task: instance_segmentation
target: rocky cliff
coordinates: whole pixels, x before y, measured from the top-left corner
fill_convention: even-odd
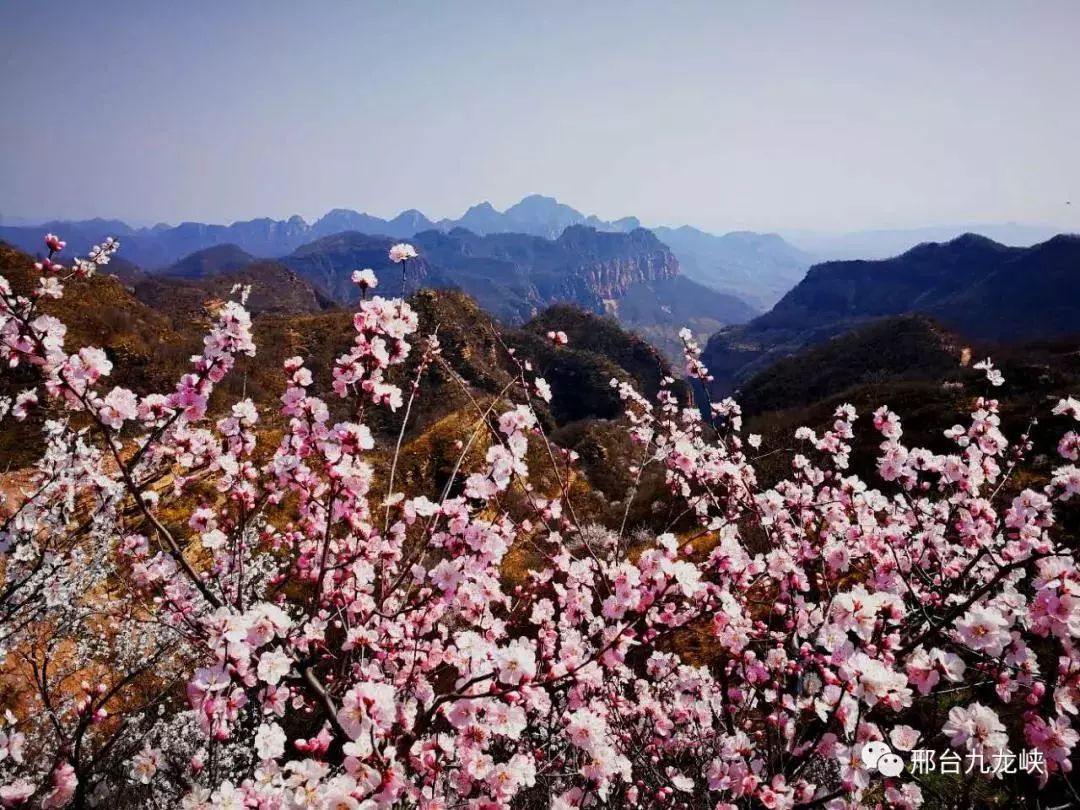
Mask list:
[[[666,281],[679,275],[679,265],[672,252],[647,230],[639,229],[626,234],[603,232],[584,226],[573,226],[566,229],[556,242],[566,261],[551,267],[542,267],[535,282],[542,302],[569,301],[591,311],[604,312],[605,302],[622,298],[634,285]]]
[[[430,286],[459,288],[475,296],[484,308],[507,322],[521,322],[552,303],[573,303],[589,311],[604,312],[606,300],[622,298],[633,285],[670,279],[678,275],[678,263],[672,253],[651,232],[641,229],[626,233],[601,232],[587,226],[571,226],[557,239],[510,233],[479,235],[458,227],[447,233],[429,231],[417,234],[414,240],[423,260],[429,265],[424,282]]]

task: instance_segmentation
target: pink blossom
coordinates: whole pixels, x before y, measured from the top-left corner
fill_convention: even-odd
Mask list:
[[[390,248],[389,253],[390,260],[395,263],[400,263],[417,257],[417,253],[414,247],[407,243],[397,243]]]
[[[1071,724],[1080,704],[1080,574],[1064,528],[1080,491],[1077,465],[1029,465],[1033,453],[1053,450],[1072,463],[1076,436],[1008,436],[997,400],[982,397],[933,449],[906,444],[900,417],[883,405],[871,417],[882,444],[854,472],[857,411],[849,404],[794,432],[794,451],[758,468],[737,401],[685,404],[667,376],[651,400],[623,378],[610,383],[626,413],[604,430],[626,431],[628,476],[647,489],[600,494],[573,451],[550,440],[531,403],[552,395],[525,355],[514,355],[521,374],[497,396],[466,381],[461,393],[480,407],[461,432],[435,442],[436,486],[394,452],[396,435],[409,443],[429,369],[452,378],[452,367],[408,303],[375,297],[361,301],[331,370],[309,370],[299,355],[283,362],[280,401],[259,399],[263,386],[221,385],[256,348],[243,300],[223,305],[182,377],[144,396],[100,385],[113,367],[102,348],[65,346],[65,326],[0,279],[0,352],[8,365],[40,376],[42,384],[4,403],[18,417],[43,400],[42,455],[10,489],[0,549],[13,597],[12,649],[31,649],[47,627],[90,680],[78,685],[59,667],[64,705],[0,723],[5,806],[44,792],[51,807],[74,799],[76,756],[103,756],[88,788],[102,807],[132,779],[158,802],[185,807],[506,807],[529,802],[563,808],[610,804],[796,807],[827,799],[838,807],[873,799],[906,809],[922,801],[917,786],[892,779],[875,788],[862,751],[874,742],[904,752],[943,733],[954,747],[986,757],[1018,746],[1019,723],[1060,784],[1079,739]],[[179,678],[186,682],[187,705],[133,716],[130,709]],[[74,263],[67,296],[114,252],[115,242]],[[710,379],[693,333],[681,333],[688,375]],[[973,690],[982,702],[952,708],[942,728],[922,727],[943,703]],[[91,730],[78,753],[52,722]],[[98,731],[119,734],[112,753],[95,748]],[[141,670],[162,639],[169,645],[144,676]],[[1074,417],[1078,408],[1063,399],[1057,413]],[[38,762],[61,763],[46,777]]]
[[[132,760],[129,776],[132,780],[144,785],[151,783],[161,764],[161,750],[152,748],[144,747]]]
[[[36,390],[24,390],[17,395],[13,406],[11,410],[12,415],[19,421],[24,420],[29,414],[31,407],[39,402]]]
[[[45,810],[52,810],[64,807],[74,795],[78,784],[78,780],[74,769],[70,763],[65,760],[58,764],[51,775],[52,785],[52,790],[46,794],[42,800],[41,807]]]
[[[351,276],[352,282],[358,285],[363,290],[370,289],[376,287],[378,282],[374,271],[370,269],[354,270]]]
[[[63,285],[60,280],[54,277],[44,277],[39,280],[39,285],[34,294],[39,298],[59,299],[63,297]]]
[[[1028,744],[1043,753],[1050,769],[1071,772],[1072,768],[1071,754],[1080,740],[1080,734],[1072,728],[1070,719],[1059,715],[1048,722],[1036,715],[1029,718],[1025,726],[1025,738]]]
[[[257,754],[261,760],[271,760],[282,756],[285,751],[286,736],[282,728],[275,723],[264,723],[259,726],[255,738],[254,747]]]
[[[988,358],[975,364],[971,367],[976,370],[985,370],[986,378],[993,386],[1001,386],[1004,382],[1004,378],[1000,370],[996,369],[991,360]]]
[[[103,423],[114,429],[120,429],[125,421],[137,419],[139,405],[138,400],[133,392],[125,388],[118,387],[111,390],[105,397],[103,406],[97,414]]]
[[[1053,415],[1063,415],[1070,416],[1075,420],[1080,421],[1080,399],[1071,396],[1061,399],[1052,410]]]
[[[31,781],[24,779],[20,779],[0,787],[0,804],[5,808],[19,807],[28,800],[36,791],[36,785]]]
[[[951,709],[942,730],[949,739],[952,746],[980,752],[988,756],[997,751],[1005,750],[1009,744],[1005,728],[995,713],[981,704],[976,702],[965,708],[957,706]]]
[[[993,657],[1000,656],[1010,639],[1009,629],[1010,624],[998,611],[985,607],[975,606],[956,622],[956,629],[961,641],[972,650],[983,652]]]

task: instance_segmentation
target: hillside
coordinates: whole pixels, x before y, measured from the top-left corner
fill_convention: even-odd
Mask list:
[[[132,288],[139,299],[150,306],[173,317],[179,317],[200,311],[208,300],[228,298],[236,285],[251,287],[246,307],[254,314],[307,314],[319,312],[335,305],[328,297],[283,264],[273,261],[253,260],[234,269],[210,272],[204,277],[173,277],[165,273],[144,274],[132,283]]]
[[[945,437],[942,425],[965,424],[976,397],[989,395],[1002,401],[1002,431],[1012,439],[1027,432],[1038,447],[1052,449],[1067,426],[1067,418],[1048,416],[1055,403],[1080,389],[1080,343],[1074,338],[1037,341],[1009,345],[957,344],[950,334],[922,317],[888,318],[817,346],[807,347],[746,382],[737,397],[748,414],[744,430],[762,435],[763,460],[758,469],[766,482],[789,474],[793,455],[807,448],[792,439],[795,430],[804,425],[820,431],[832,423],[837,406],[852,403],[862,416],[856,423],[852,473],[869,480],[877,480],[876,459],[881,437],[869,417],[875,409],[885,404],[902,417],[905,445],[927,447],[936,452],[955,452],[955,446]],[[972,368],[972,362],[990,354],[1006,380],[1001,387],[990,387],[983,371]],[[1037,456],[1033,470],[1045,477],[1061,462],[1055,452]]]
[[[660,388],[661,378],[672,375],[672,368],[661,353],[647,341],[625,330],[611,318],[585,312],[571,305],[556,305],[547,309],[522,327],[521,331],[546,340],[548,331],[563,332],[568,336],[568,347],[596,354],[611,361],[637,382],[638,389],[649,398],[654,398]],[[560,350],[556,349],[554,357],[558,358]]]
[[[110,273],[100,273],[91,278],[80,281],[59,299],[48,299],[41,302],[40,311],[59,318],[67,325],[66,346],[96,345],[105,349],[113,363],[125,369],[125,373],[133,385],[150,386],[163,383],[169,371],[163,368],[173,359],[185,361],[190,348],[198,345],[199,336],[192,335],[190,340],[175,328],[168,315],[140,301],[126,283]],[[0,242],[0,271],[16,293],[27,294],[36,287],[41,273],[33,267],[33,258]]]
[[[1080,332],[1080,237],[1060,236],[1030,248],[1008,247],[970,233],[948,243],[922,245],[889,260],[829,262],[812,267],[804,279],[768,312],[744,325],[723,329],[710,339],[704,357],[716,378],[715,391],[727,392],[780,358],[883,317],[914,313],[925,314],[971,341],[1014,342],[1050,338]]]
[[[69,347],[96,346],[102,348],[114,366],[117,382],[141,391],[171,389],[191,354],[198,349],[201,335],[189,329],[177,330],[169,316],[141,302],[126,283],[110,274],[100,274],[70,287],[60,299],[42,301],[41,312],[60,318],[67,326],[65,345]],[[34,442],[40,438],[40,424],[43,414],[39,411],[22,424],[7,419],[0,434],[0,456],[14,466],[29,461],[40,448]],[[33,258],[0,242],[0,272],[16,293],[27,294],[37,286],[40,273],[33,266]],[[11,396],[36,383],[36,373],[21,366],[0,376],[0,396]]]
[[[1058,235],[1043,243],[1023,249],[999,268],[926,310],[966,335],[997,342],[1051,338],[1061,335],[1080,333],[1080,235]]]
[[[811,404],[860,385],[932,378],[949,374],[959,368],[962,347],[959,341],[922,316],[899,316],[887,318],[779,360],[749,379],[739,387],[738,399],[744,413],[750,415]]]
[[[414,409],[414,434],[436,421],[473,404],[470,397],[497,396],[520,372],[518,362],[529,361],[535,374],[546,378],[553,392],[551,407],[537,400],[538,411],[550,418],[550,427],[582,420],[620,418],[623,405],[609,384],[612,378],[630,381],[643,391],[656,392],[661,376],[671,374],[671,367],[654,348],[609,320],[570,306],[556,307],[518,329],[499,324],[470,297],[459,291],[423,288],[408,299],[420,318],[419,335],[437,333],[443,357],[470,390],[468,396],[439,363],[431,366]],[[310,367],[316,370],[316,385],[330,401],[337,399],[329,392],[332,362],[353,339],[352,312],[343,311],[296,317],[266,316],[254,320],[260,356],[249,379],[256,385],[265,386],[269,395],[279,395],[282,385],[278,369],[285,358],[296,354],[313,358]],[[419,340],[401,375],[399,383],[411,379],[419,358]],[[570,339],[567,346],[555,346],[545,336],[550,328],[566,331]],[[386,421],[382,426],[392,431],[398,426],[385,412],[375,411],[371,418]]]
[[[256,261],[242,268],[198,279],[176,279],[156,274],[140,274],[132,283],[104,273],[70,286],[61,300],[45,302],[44,311],[62,318],[68,325],[68,346],[103,346],[114,364],[111,380],[141,393],[172,389],[200,344],[213,301],[227,297],[235,283],[252,284],[250,303],[258,351],[256,358],[240,358],[237,372],[225,380],[211,405],[246,394],[264,402],[272,401],[285,390],[280,368],[284,358],[298,354],[311,359],[311,367],[317,371],[316,387],[335,409],[340,401],[330,391],[329,369],[354,338],[351,309],[328,310],[309,284],[282,264]],[[502,325],[462,291],[425,289],[409,297],[420,318],[420,335],[437,331],[446,358],[461,376],[468,393],[438,366],[432,367],[414,412],[412,435],[418,435],[426,426],[472,404],[472,397],[496,396],[519,372],[510,348],[548,380],[555,396],[551,408],[537,402],[552,428],[582,420],[620,418],[623,406],[609,384],[612,378],[632,381],[640,389],[655,394],[661,378],[672,373],[667,361],[644,340],[623,330],[612,320],[569,306],[559,307],[518,328]],[[16,291],[29,291],[38,279],[30,256],[0,245],[0,272]],[[35,426],[7,426],[0,451],[16,461],[28,459],[36,448],[25,443]],[[13,394],[35,383],[32,371],[6,375],[0,394]],[[564,330],[571,338],[569,346],[555,347],[545,336],[550,329]],[[394,432],[399,416],[380,414],[372,426]],[[401,383],[410,378],[419,356],[418,348],[401,375]]]
[[[639,463],[641,450],[633,445],[622,422],[623,405],[610,380],[628,381],[651,397],[659,388],[661,379],[674,373],[658,350],[609,319],[568,305],[552,307],[518,329],[499,324],[463,292],[423,288],[409,298],[419,317],[419,335],[437,332],[444,361],[456,373],[452,376],[441,362],[430,366],[414,404],[405,438],[409,448],[402,473],[412,484],[421,479],[437,490],[447,480],[460,452],[454,442],[475,426],[479,410],[510,386],[520,372],[519,363],[529,362],[532,375],[544,377],[553,392],[550,406],[532,395],[540,421],[556,446],[580,453],[585,477],[577,486],[582,515],[598,516],[608,510],[620,520],[623,508],[616,499],[633,483],[632,464]],[[312,391],[325,399],[335,418],[353,418],[347,406],[330,391],[332,363],[353,340],[351,311],[339,311],[300,316],[266,315],[254,320],[259,356],[253,360],[244,359],[223,388],[227,397],[245,393],[258,401],[273,401],[284,391],[280,363],[292,355],[304,356],[315,377]],[[650,474],[640,487],[631,512],[631,525],[669,519],[668,510],[654,511],[665,493],[663,476]],[[364,420],[383,441],[392,442],[400,428],[404,410],[371,409]],[[392,378],[407,387],[420,356],[418,340],[411,358]],[[568,345],[556,346],[545,336],[549,330],[566,331]],[[684,402],[688,400],[687,388],[678,383],[673,387]],[[511,387],[514,399],[520,402],[524,394],[517,385]],[[537,466],[550,467],[546,459]]]
[[[255,261],[256,257],[243,250],[234,244],[222,244],[194,252],[161,271],[161,275],[185,279],[200,279],[222,274],[239,269]]]

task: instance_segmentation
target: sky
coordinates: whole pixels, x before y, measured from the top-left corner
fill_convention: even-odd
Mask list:
[[[688,223],[715,231],[802,229],[834,231],[1016,221],[1080,230],[1080,2],[773,2],[439,1],[362,2],[250,0],[163,2],[0,2],[0,217],[119,217],[140,224],[189,220],[228,222],[260,216],[316,218],[335,206],[386,216],[417,207],[433,219],[456,216],[483,199],[501,209],[530,193],[544,193],[607,219],[634,214],[650,225]]]

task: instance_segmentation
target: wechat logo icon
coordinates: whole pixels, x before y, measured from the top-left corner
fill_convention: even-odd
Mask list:
[[[877,740],[866,743],[861,750],[861,758],[868,770],[878,772],[886,777],[897,777],[904,771],[904,763],[901,757],[893,751],[886,742]]]

